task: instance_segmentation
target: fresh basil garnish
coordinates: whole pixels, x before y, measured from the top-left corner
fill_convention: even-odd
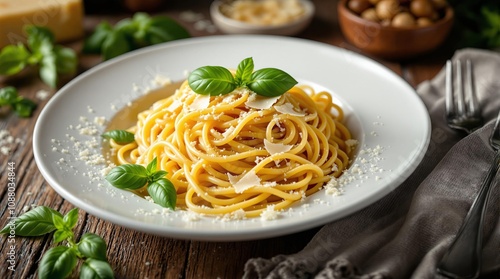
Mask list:
[[[123,130],[111,130],[106,132],[101,135],[104,138],[109,139],[113,139],[116,143],[121,144],[125,144],[130,143],[134,141],[134,134],[130,132]]]
[[[177,198],[176,191],[172,183],[168,180],[164,178],[161,178],[149,184],[147,190],[154,202],[164,207],[169,208],[173,210],[175,209],[176,201]]]
[[[146,167],[136,164],[126,164],[115,167],[110,171],[106,177],[106,180],[112,185],[121,189],[134,190],[146,186],[147,190],[154,202],[164,207],[174,210],[177,197],[175,188],[169,180],[163,177],[168,173],[163,170],[157,170],[157,166],[158,164],[156,156]]]
[[[234,77],[228,69],[220,66],[206,66],[195,69],[188,77],[188,83],[192,90],[198,94],[215,96],[228,94],[238,87],[246,87],[253,91],[259,95],[269,97],[281,96],[295,85],[297,81],[287,73],[279,69],[273,68],[265,68],[253,72],[254,64],[252,58],[247,58],[239,63]]]
[[[223,95],[232,92],[237,86],[233,76],[230,71],[223,67],[219,66],[206,66],[197,69],[190,74],[188,78],[188,82],[193,91],[199,94],[204,95],[212,95],[210,96]]]
[[[141,165],[135,164],[125,164],[116,167],[111,170],[106,176],[106,180],[114,186],[118,188],[123,189],[133,190],[141,188],[147,184],[148,180],[148,174],[145,167]]]

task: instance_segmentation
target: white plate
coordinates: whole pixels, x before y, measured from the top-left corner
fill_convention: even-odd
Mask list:
[[[296,38],[255,35],[219,36],[188,39],[142,49],[101,64],[82,74],[63,87],[44,108],[36,124],[34,132],[34,153],[37,164],[42,174],[51,186],[63,197],[76,206],[98,217],[131,229],[175,238],[216,241],[230,241],[256,239],[293,233],[330,222],[355,212],[380,199],[394,189],[411,174],[423,157],[430,139],[430,120],[426,109],[414,90],[396,74],[375,62],[352,52],[321,43]],[[343,195],[335,196],[321,191],[294,206],[292,210],[281,213],[277,220],[265,221],[258,218],[235,221],[226,221],[220,218],[191,216],[180,210],[165,215],[160,207],[128,192],[116,189],[108,184],[99,173],[103,166],[88,165],[81,160],[82,150],[87,149],[92,153],[101,153],[99,133],[105,128],[93,123],[94,118],[102,116],[109,120],[120,108],[141,95],[140,91],[154,84],[155,76],[162,75],[177,81],[184,79],[187,71],[206,65],[218,65],[234,68],[243,58],[253,57],[256,68],[273,67],[282,69],[303,82],[323,87],[329,90],[346,111],[347,123],[360,143],[359,150],[369,150],[364,154],[359,152],[353,163],[358,165],[360,170],[355,179],[343,187]],[[95,136],[80,134],[82,127],[99,128]],[[381,149],[380,155],[372,151]]]

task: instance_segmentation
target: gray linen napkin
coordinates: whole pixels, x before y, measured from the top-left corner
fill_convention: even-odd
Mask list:
[[[444,119],[444,102],[445,74],[443,70],[431,81],[423,82],[417,89],[418,94],[424,101],[430,113],[432,124],[431,142],[423,160],[411,176],[396,189],[381,200],[354,214],[324,226],[301,252],[290,255],[279,255],[270,259],[256,258],[248,260],[245,266],[244,278],[435,278],[436,265],[453,239],[476,195],[479,185],[495,155],[488,143],[488,138],[493,126],[492,122],[500,109],[500,57],[498,53],[473,49],[465,49],[456,52],[453,59],[471,59],[474,64],[474,69],[478,98],[483,108],[483,115],[488,124],[467,137],[448,128]],[[496,176],[484,226],[482,275],[500,271],[500,179]]]

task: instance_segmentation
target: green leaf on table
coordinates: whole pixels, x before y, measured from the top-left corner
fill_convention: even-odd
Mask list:
[[[102,52],[105,60],[113,58],[130,51],[133,49],[125,34],[122,31],[118,30],[109,34],[109,35],[103,43],[102,48]]]
[[[168,208],[175,210],[176,201],[177,197],[176,190],[172,183],[166,179],[162,178],[158,180],[149,184],[147,190],[149,194],[155,203],[163,207]]]
[[[57,60],[56,55],[53,50],[54,46],[48,41],[43,41],[40,46],[38,51],[41,55],[40,67],[39,74],[42,81],[53,88],[57,87],[58,78],[57,73]]]
[[[85,53],[89,53],[96,54],[101,52],[102,46],[107,37],[109,36],[112,31],[113,28],[108,22],[104,21],[97,25],[95,30],[92,35],[86,38],[84,42],[83,49],[82,51]]]
[[[273,97],[281,95],[293,87],[298,82],[287,73],[279,69],[271,68],[265,68],[253,72],[247,84],[248,88],[260,95],[268,97]]]
[[[109,139],[113,139],[116,143],[121,144],[125,144],[129,143],[134,142],[134,134],[130,132],[123,130],[111,130],[106,132],[101,135],[104,138]]]
[[[24,98],[20,97],[20,99],[12,105],[16,114],[21,117],[30,117],[35,109],[36,109],[37,105],[36,103],[29,99]]]
[[[80,279],[114,279],[114,274],[112,269],[108,262],[92,258],[88,258],[82,265],[80,271]]]
[[[19,96],[16,88],[15,88],[11,86],[6,86],[8,87],[0,88],[0,106],[5,105],[10,105],[15,103],[19,100]]]
[[[135,164],[124,164],[126,165],[121,165],[114,168],[107,174],[106,179],[109,183],[118,188],[123,189],[127,189],[132,190],[141,188],[147,184],[148,180],[148,174],[146,169],[144,166]]]
[[[75,267],[77,263],[77,256],[76,251],[72,248],[65,246],[57,246],[47,251],[42,258],[40,262],[38,271],[40,279],[53,279],[66,278],[72,271]]]
[[[16,45],[8,45],[3,48],[0,52],[0,75],[12,75],[18,73],[25,68],[28,62],[28,59],[31,55],[24,45],[20,44]]]
[[[53,216],[58,216],[63,217],[60,213],[48,207],[42,206],[38,206],[15,219],[15,234],[18,236],[38,236],[46,234],[56,230],[56,228],[53,223]],[[7,226],[0,231],[3,234],[10,233],[11,228],[8,223]]]
[[[231,72],[225,68],[220,66],[205,66],[199,68],[195,70],[189,75],[188,79],[188,83],[192,90],[198,94],[215,96],[227,94],[233,91],[237,87],[233,76]]]
[[[85,233],[78,244],[78,249],[82,255],[86,256],[85,257],[99,260],[106,261],[107,257],[106,256],[106,243],[104,239],[97,235],[92,233]]]
[[[85,233],[82,237],[78,245],[79,250],[85,257],[90,258],[101,260],[106,260],[106,242],[99,236],[95,234],[89,233]]]
[[[73,208],[73,209],[69,211],[65,216],[64,214],[63,221],[64,223],[67,228],[72,229],[75,227],[78,221],[78,213],[79,209],[77,208]]]
[[[60,229],[56,230],[53,236],[53,239],[54,243],[59,243],[65,240],[69,240],[74,238],[74,234],[72,231],[64,230],[58,230]]]
[[[72,74],[76,72],[77,67],[78,63],[78,59],[76,54],[74,50],[70,48],[67,48],[59,46],[55,46],[53,50],[56,58],[56,65],[57,73],[62,74]]]
[[[52,45],[53,45],[55,41],[55,38],[53,34],[50,30],[50,29],[44,27],[33,25],[26,25],[25,28],[25,32],[26,32],[28,36],[27,41],[28,45],[33,52],[35,52],[39,50],[46,41]]]
[[[146,36],[151,44],[156,44],[180,39],[189,38],[190,36],[189,32],[183,27],[174,20],[166,16],[156,16],[152,17],[149,23],[149,28],[146,29]]]
[[[83,51],[86,53],[101,53],[106,61],[107,60],[132,50],[147,46],[170,41],[190,37],[189,32],[174,20],[166,16],[157,16],[151,17],[148,13],[139,12],[134,14],[132,18],[126,18],[121,20],[113,26],[106,22],[102,22],[97,26],[95,30],[85,41]]]

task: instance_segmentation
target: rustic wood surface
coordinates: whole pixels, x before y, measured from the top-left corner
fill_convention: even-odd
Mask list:
[[[77,239],[85,232],[96,233],[104,238],[108,244],[108,258],[117,278],[238,278],[242,275],[244,264],[250,257],[263,257],[267,258],[280,254],[288,254],[298,252],[307,244],[318,228],[290,235],[263,240],[236,242],[206,242],[178,240],[146,234],[121,227],[100,219],[80,210],[80,218],[76,230]],[[30,98],[38,103],[38,107],[31,118],[20,118],[7,111],[0,111],[0,130],[7,130],[12,137],[21,141],[11,145],[12,149],[9,155],[0,154],[0,171],[1,202],[0,213],[3,217],[0,222],[2,228],[7,222],[7,163],[14,163],[17,182],[16,195],[16,214],[20,215],[25,209],[35,205],[44,205],[65,213],[72,209],[73,205],[61,198],[44,179],[38,169],[33,157],[32,142],[32,133],[38,115],[48,100],[38,100],[35,93],[41,89],[45,89],[52,93],[57,93],[40,82],[36,75],[28,73],[19,79],[0,79],[0,88],[9,85],[16,86],[22,96]],[[38,265],[43,254],[53,246],[51,236],[28,238],[17,237],[15,241],[16,261],[15,272],[7,270],[7,238],[2,236],[0,243],[0,278],[36,278]],[[415,87],[421,82],[434,77],[454,51],[451,43],[447,43],[438,50],[420,58],[403,62],[387,61],[371,57],[385,65],[406,80]],[[339,30],[336,19],[336,1],[316,0],[316,14],[312,23],[299,37],[322,42],[359,52],[356,48],[345,41]],[[205,19],[209,19],[208,8],[211,1],[189,0],[169,0],[160,13],[173,17],[189,30],[193,36],[207,36],[220,34],[197,29],[194,23],[183,21],[179,14],[188,10],[203,14]],[[85,28],[88,34],[102,20],[113,22],[125,17],[131,17],[131,12],[88,14],[85,18]],[[80,72],[86,71],[101,62],[100,57],[80,54]],[[82,41],[67,44],[80,52]]]

